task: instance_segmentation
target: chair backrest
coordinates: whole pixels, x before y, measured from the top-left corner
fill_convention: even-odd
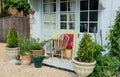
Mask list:
[[[63,49],[65,49],[67,46],[69,40],[69,36],[66,34],[62,34],[61,36],[60,34],[59,41],[59,47]]]
[[[69,36],[69,40],[68,44],[66,48],[66,52],[67,52],[71,51],[72,53],[72,57],[71,55],[72,59],[73,59],[75,55],[75,50],[76,52],[75,48],[76,44],[76,32],[68,30],[67,30],[63,32],[65,33],[63,34],[67,34]]]

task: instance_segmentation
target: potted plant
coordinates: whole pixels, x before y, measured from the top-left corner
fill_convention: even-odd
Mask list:
[[[31,59],[30,46],[30,40],[29,39],[25,39],[21,41],[19,45],[21,57],[21,64],[28,65],[31,63]]]
[[[25,0],[11,0],[7,1],[9,0],[4,0],[3,2],[4,4],[3,9],[3,13],[7,14],[7,13],[17,16],[15,15],[19,16],[23,16],[24,13],[25,16],[28,15],[30,7],[30,4]]]
[[[19,62],[17,59],[19,55],[19,50],[18,46],[19,40],[19,36],[17,31],[15,27],[12,27],[9,32],[7,36],[7,40],[6,44],[7,42],[6,51],[8,55],[9,55],[11,60],[9,62],[13,64],[15,64]]]
[[[73,68],[77,74],[81,77],[86,77],[90,74],[91,74],[95,66],[96,62],[94,58],[94,55],[95,51],[96,51],[94,42],[92,42],[91,36],[89,34],[85,33],[82,39],[79,43],[79,47],[77,51],[77,57],[76,57],[72,60],[73,66]]]
[[[44,58],[45,57],[41,54],[34,54],[32,58],[33,59],[34,65],[36,68],[40,68],[42,66],[42,62]]]
[[[45,51],[43,47],[43,45],[40,41],[39,43],[39,39],[31,39],[30,50],[31,54],[40,54],[44,55]]]

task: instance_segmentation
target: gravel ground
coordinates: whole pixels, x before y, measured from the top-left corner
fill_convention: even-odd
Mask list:
[[[77,77],[74,73],[61,70],[45,66],[43,66],[40,68],[36,68],[32,65],[34,64],[28,65],[13,65],[8,63],[9,57],[6,55],[5,50],[6,52],[5,48],[6,44],[4,43],[0,43],[0,77]]]

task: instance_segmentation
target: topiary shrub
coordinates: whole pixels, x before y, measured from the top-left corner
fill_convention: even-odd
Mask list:
[[[7,47],[14,48],[14,47],[18,47],[19,40],[19,36],[17,31],[15,27],[12,27],[9,32],[7,36]]]
[[[94,60],[94,52],[96,51],[95,46],[95,45],[92,41],[91,36],[89,34],[85,33],[82,39],[79,44],[79,47],[77,53],[77,57],[78,61],[83,62],[93,62]]]

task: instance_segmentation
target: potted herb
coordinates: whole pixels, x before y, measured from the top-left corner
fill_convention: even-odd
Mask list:
[[[41,54],[34,54],[32,60],[33,58],[34,65],[36,68],[40,68],[42,66],[42,62],[44,58],[45,57]]]
[[[29,39],[25,39],[21,41],[19,45],[21,58],[21,63],[25,65],[27,65],[31,63],[31,59],[30,46],[30,40]]]
[[[79,43],[79,47],[77,51],[77,56],[78,57],[74,58],[72,62],[73,62],[73,67],[76,73],[81,77],[86,77],[90,74],[91,74],[95,66],[96,62],[94,58],[94,54],[96,50],[94,42],[92,42],[91,36],[89,34],[85,33],[82,39]]]
[[[14,64],[18,63],[18,60],[17,59],[19,55],[19,50],[18,46],[19,40],[19,36],[17,31],[15,27],[12,27],[9,32],[7,36],[7,40],[6,44],[7,42],[6,51],[8,55],[9,55],[11,60],[9,62],[13,64]],[[14,61],[13,62],[13,60],[14,60]]]
[[[40,54],[44,55],[45,51],[43,47],[43,45],[40,41],[39,43],[39,39],[31,39],[30,50],[31,54]]]

